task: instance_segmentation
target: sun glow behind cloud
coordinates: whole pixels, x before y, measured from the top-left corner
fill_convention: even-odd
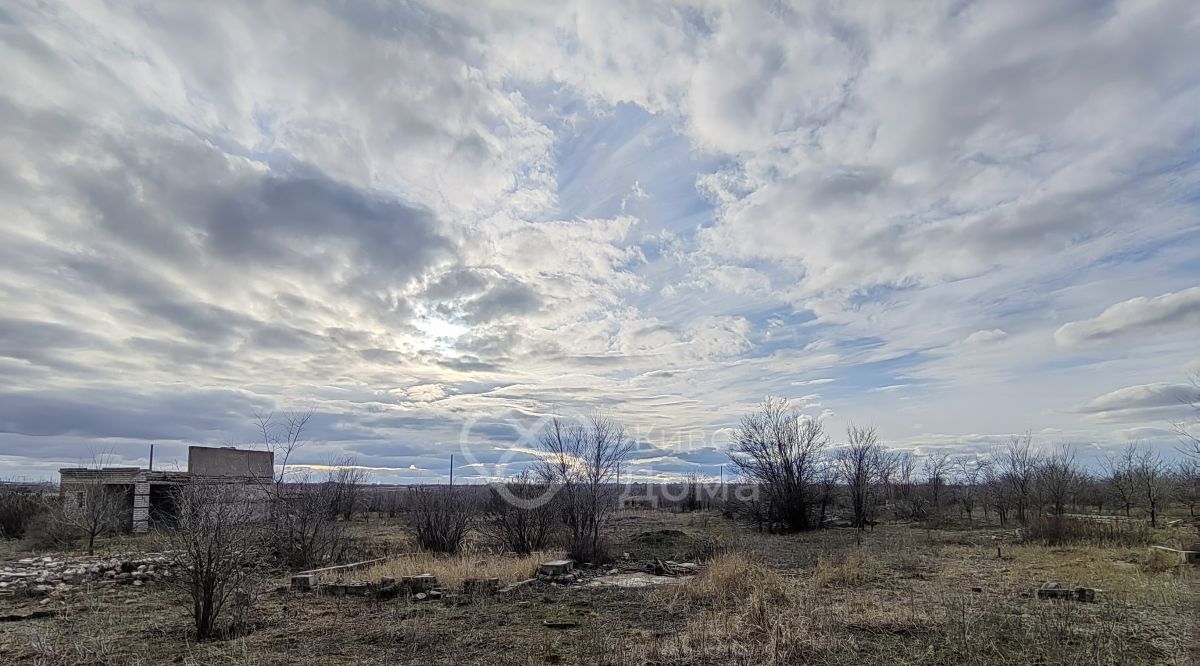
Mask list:
[[[11,474],[47,477],[99,440],[136,465],[154,440],[166,456],[182,457],[185,444],[251,441],[250,411],[313,406],[312,443],[297,462],[316,466],[349,455],[383,479],[442,477],[468,420],[484,467],[529,444],[526,430],[547,414],[607,410],[638,435],[644,478],[716,471],[738,416],[769,393],[794,398],[836,433],[849,421],[874,424],[891,445],[973,452],[1025,429],[1099,450],[1137,434],[1168,450],[1171,422],[1190,413],[1168,397],[1197,363],[1200,216],[1200,23],[1193,3],[999,2],[819,6],[782,2],[377,3],[302,7],[278,1],[215,6],[181,2],[146,10],[75,0],[54,7],[16,1],[0,26],[0,122],[0,314],[0,457]]]

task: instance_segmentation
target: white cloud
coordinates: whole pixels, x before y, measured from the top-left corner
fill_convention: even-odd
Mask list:
[[[1177,292],[1165,294],[1154,298],[1137,297],[1110,306],[1095,318],[1063,324],[1055,333],[1055,340],[1061,345],[1067,347],[1078,347],[1096,344],[1133,336],[1152,336],[1178,332],[1189,332],[1194,335],[1200,330],[1200,287],[1194,287]]]
[[[1157,428],[1170,410],[1165,387],[1196,354],[1188,333],[1197,325],[1195,113],[1199,100],[1192,5],[1182,0],[1136,3],[927,2],[918,6],[723,2],[718,0],[442,3],[176,5],[140,8],[73,0],[53,7],[16,3],[2,25],[0,85],[0,313],[0,457],[60,457],[91,435],[117,433],[136,457],[146,436],[216,440],[243,425],[246,409],[312,403],[323,421],[311,465],[351,450],[365,467],[437,472],[463,418],[491,419],[494,442],[552,409],[611,410],[657,444],[683,441],[696,430],[715,443],[763,396],[821,384],[823,395],[802,398],[822,419],[876,422],[890,441],[917,441],[928,424],[942,446],[978,447],[992,434],[1028,427],[1096,441],[1115,437],[1107,422]],[[1065,361],[1054,343],[1095,352]],[[1092,386],[1131,387],[1095,399]],[[929,400],[898,400],[909,384]]]
[[[1193,386],[1185,384],[1154,383],[1124,387],[1096,397],[1078,408],[1078,412],[1091,415],[1101,419],[1128,421],[1137,420],[1158,420],[1166,423],[1171,416],[1181,414],[1190,409],[1190,403],[1200,398],[1200,390]]]
[[[1003,340],[1007,338],[1008,334],[1004,331],[1000,329],[992,329],[988,330],[978,330],[969,335],[963,342],[968,345],[977,344],[986,344]]]

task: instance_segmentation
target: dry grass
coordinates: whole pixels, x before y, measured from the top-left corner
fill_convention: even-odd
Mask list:
[[[867,583],[877,576],[878,564],[875,558],[861,548],[855,549],[821,557],[818,561],[810,581],[812,589],[818,591],[833,586],[850,587],[857,587]]]
[[[560,559],[564,556],[561,551],[553,552],[544,551],[525,555],[466,552],[453,555],[437,555],[423,552],[396,556],[369,569],[351,574],[354,578],[376,581],[383,577],[399,578],[412,575],[433,574],[443,586],[453,589],[460,589],[463,581],[472,578],[499,578],[502,584],[515,582],[533,577],[539,564],[549,560]]]
[[[850,529],[781,536],[758,535],[714,518],[707,527],[695,515],[639,514],[613,546],[636,552],[644,533],[686,528],[688,541],[721,539],[741,549],[716,555],[700,574],[674,585],[642,589],[533,586],[514,593],[460,603],[420,603],[277,593],[264,596],[256,629],[236,641],[190,644],[186,611],[157,590],[108,587],[83,606],[64,609],[58,619],[13,623],[0,630],[0,653],[14,663],[71,664],[282,664],[312,666],[343,663],[691,665],[696,664],[1047,664],[1186,664],[1196,628],[1197,570],[1158,563],[1146,548],[1085,545],[1058,547],[1016,542],[1011,530],[920,530],[887,524],[863,535],[861,548]],[[364,578],[431,573],[452,587],[469,577],[528,578],[540,561],[561,557],[559,552],[523,557],[475,552],[457,556],[405,555],[354,576]],[[1032,590],[1047,580],[1103,588],[1098,603],[1038,601]],[[565,631],[545,628],[545,619],[572,619],[580,626]]]
[[[742,553],[728,553],[715,557],[703,573],[678,585],[667,586],[657,590],[659,600],[670,605],[721,607],[741,604],[745,602],[781,603],[786,601],[791,585],[785,578],[765,567],[751,561]]]
[[[1072,545],[1089,545],[1101,547],[1132,547],[1147,546],[1152,542],[1153,534],[1148,524],[1143,521],[1131,520],[1084,520],[1065,517],[1041,516],[1031,520],[1024,530],[1025,539],[1030,542],[1051,546]]]

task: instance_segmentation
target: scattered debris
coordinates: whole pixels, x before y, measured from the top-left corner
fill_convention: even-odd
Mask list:
[[[328,577],[332,576],[340,579],[343,574],[368,567],[386,560],[388,558],[377,558],[358,562],[303,571],[291,577],[291,584],[293,589],[299,591],[315,591],[321,584],[322,577]]]
[[[603,587],[638,588],[662,585],[678,584],[683,582],[683,578],[676,576],[659,576],[641,572],[637,573],[629,573],[601,576],[593,578],[586,583],[586,587]]]
[[[58,614],[58,610],[39,610],[24,614],[18,614],[0,615],[0,623],[7,622],[14,622],[50,618],[54,617]]]
[[[1054,582],[1043,584],[1037,591],[1037,599],[1062,599],[1069,600],[1073,599],[1079,602],[1094,602],[1097,594],[1102,591],[1096,588],[1082,587],[1071,587],[1062,583]]]
[[[500,589],[498,593],[508,593],[520,588],[525,587],[537,581],[537,578],[531,578],[525,580],[514,582]]]
[[[1200,546],[1192,550],[1185,550],[1177,549],[1161,546],[1151,546],[1150,549],[1170,553],[1179,558],[1179,563],[1192,565],[1196,566],[1200,566]]]
[[[144,554],[135,556],[106,557],[100,556],[88,556],[65,558],[42,557],[38,558],[26,558],[0,565],[0,595],[55,596],[79,591],[88,587],[100,587],[108,585],[129,585],[140,587],[150,582],[170,576],[167,554]]]
[[[488,595],[496,593],[499,589],[500,578],[496,578],[476,579],[473,578],[464,580],[463,585],[463,593],[469,595]]]
[[[699,572],[699,565],[694,563],[678,563],[671,561],[656,560],[646,566],[647,571],[653,574],[663,576],[674,576],[693,575]]]

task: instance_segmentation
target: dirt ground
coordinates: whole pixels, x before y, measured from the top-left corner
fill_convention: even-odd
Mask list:
[[[108,586],[40,605],[37,599],[0,597],[0,616],[54,610],[53,617],[0,623],[0,663],[39,664],[779,664],[1021,664],[1200,663],[1196,647],[1200,618],[1200,577],[1195,570],[1155,565],[1144,548],[1047,547],[1019,544],[1013,530],[985,529],[928,530],[904,525],[881,526],[861,536],[846,528],[784,537],[763,535],[714,515],[640,511],[619,513],[612,542],[622,572],[638,571],[654,559],[704,562],[703,571],[676,584],[643,587],[530,585],[502,596],[425,603],[313,596],[278,590],[261,596],[251,632],[237,639],[194,644],[185,605],[163,589]],[[1038,600],[1033,590],[1051,581],[1102,589],[1096,604]],[[372,531],[401,530],[374,524]],[[543,621],[572,626],[550,629]]]

